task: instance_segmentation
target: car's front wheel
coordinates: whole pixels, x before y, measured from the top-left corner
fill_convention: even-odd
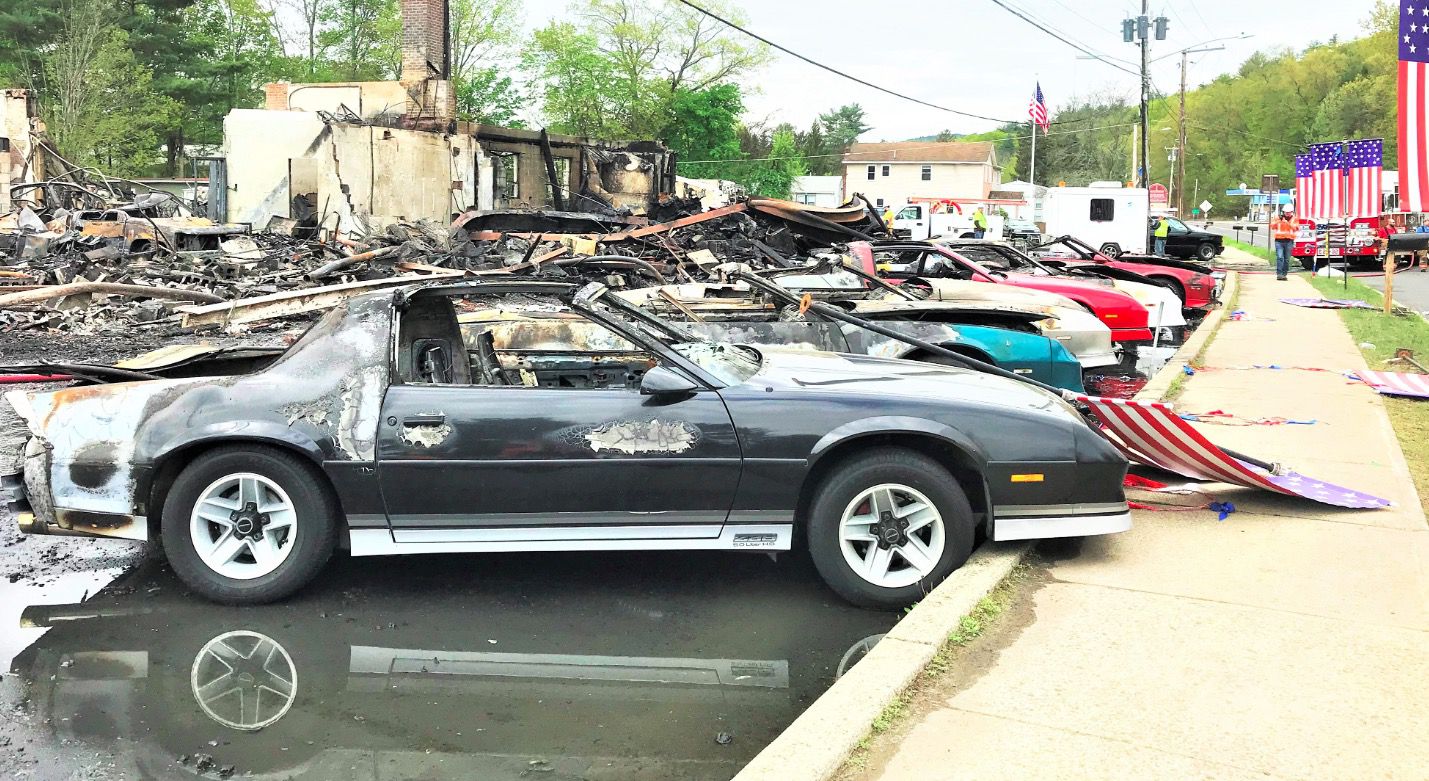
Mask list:
[[[1122,253],[1122,249],[1118,243],[1110,242],[1102,245],[1099,249],[1100,253],[1108,257],[1114,258],[1119,257]]]
[[[969,502],[953,477],[933,459],[909,450],[888,448],[863,452],[836,466],[821,483],[807,519],[807,539],[812,558],[824,581],[843,598],[856,605],[879,608],[899,608],[914,603],[965,562],[973,549],[975,526]]]
[[[1217,250],[1214,244],[1207,242],[1199,245],[1196,252],[1197,257],[1202,261],[1206,262],[1210,262],[1215,260],[1217,256]]]
[[[167,556],[176,574],[193,590],[215,601],[233,604],[253,604],[273,601],[291,594],[311,580],[331,555],[335,544],[337,507],[313,467],[290,453],[266,448],[226,447],[203,454],[181,472],[168,493],[163,506],[162,538]]]

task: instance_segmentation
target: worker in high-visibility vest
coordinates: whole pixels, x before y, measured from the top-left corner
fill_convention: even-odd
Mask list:
[[[888,232],[892,234],[895,219],[895,215],[891,207],[887,207],[884,212],[882,218]]]
[[[980,239],[984,238],[988,225],[987,216],[980,205],[975,211],[972,217],[974,230],[974,237]]]
[[[1159,216],[1154,229],[1154,254],[1158,256],[1164,256],[1166,251],[1166,245],[1169,234],[1170,227],[1169,222],[1165,216]]]
[[[1285,211],[1280,218],[1272,221],[1269,227],[1274,240],[1276,260],[1276,272],[1278,280],[1286,280],[1288,276],[1290,260],[1292,253],[1294,240],[1297,232],[1297,226],[1290,211]]]

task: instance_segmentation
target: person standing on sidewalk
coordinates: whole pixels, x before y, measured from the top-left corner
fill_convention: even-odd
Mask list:
[[[972,217],[974,229],[974,237],[978,239],[984,238],[988,225],[987,217],[982,207],[978,206]]]
[[[1277,219],[1271,222],[1270,229],[1275,243],[1276,273],[1278,280],[1286,280],[1289,272],[1289,265],[1297,229],[1293,219],[1293,213],[1286,211]]]
[[[1154,229],[1154,255],[1161,256],[1165,256],[1167,239],[1169,235],[1169,222],[1165,216],[1158,216]]]

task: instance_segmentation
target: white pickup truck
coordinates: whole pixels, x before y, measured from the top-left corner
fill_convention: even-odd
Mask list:
[[[974,238],[973,213],[972,209],[963,212],[939,210],[935,212],[929,204],[916,203],[903,206],[895,212],[892,231],[896,237],[919,240],[941,237],[948,238]],[[987,226],[986,238],[1002,238],[1004,222],[1002,216],[986,211],[987,217]]]

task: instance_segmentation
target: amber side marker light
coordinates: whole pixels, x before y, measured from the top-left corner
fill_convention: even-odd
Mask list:
[[[1028,473],[1024,474],[1012,474],[1010,480],[1014,483],[1031,483],[1035,482],[1039,483],[1044,481],[1044,475],[1040,473]]]

